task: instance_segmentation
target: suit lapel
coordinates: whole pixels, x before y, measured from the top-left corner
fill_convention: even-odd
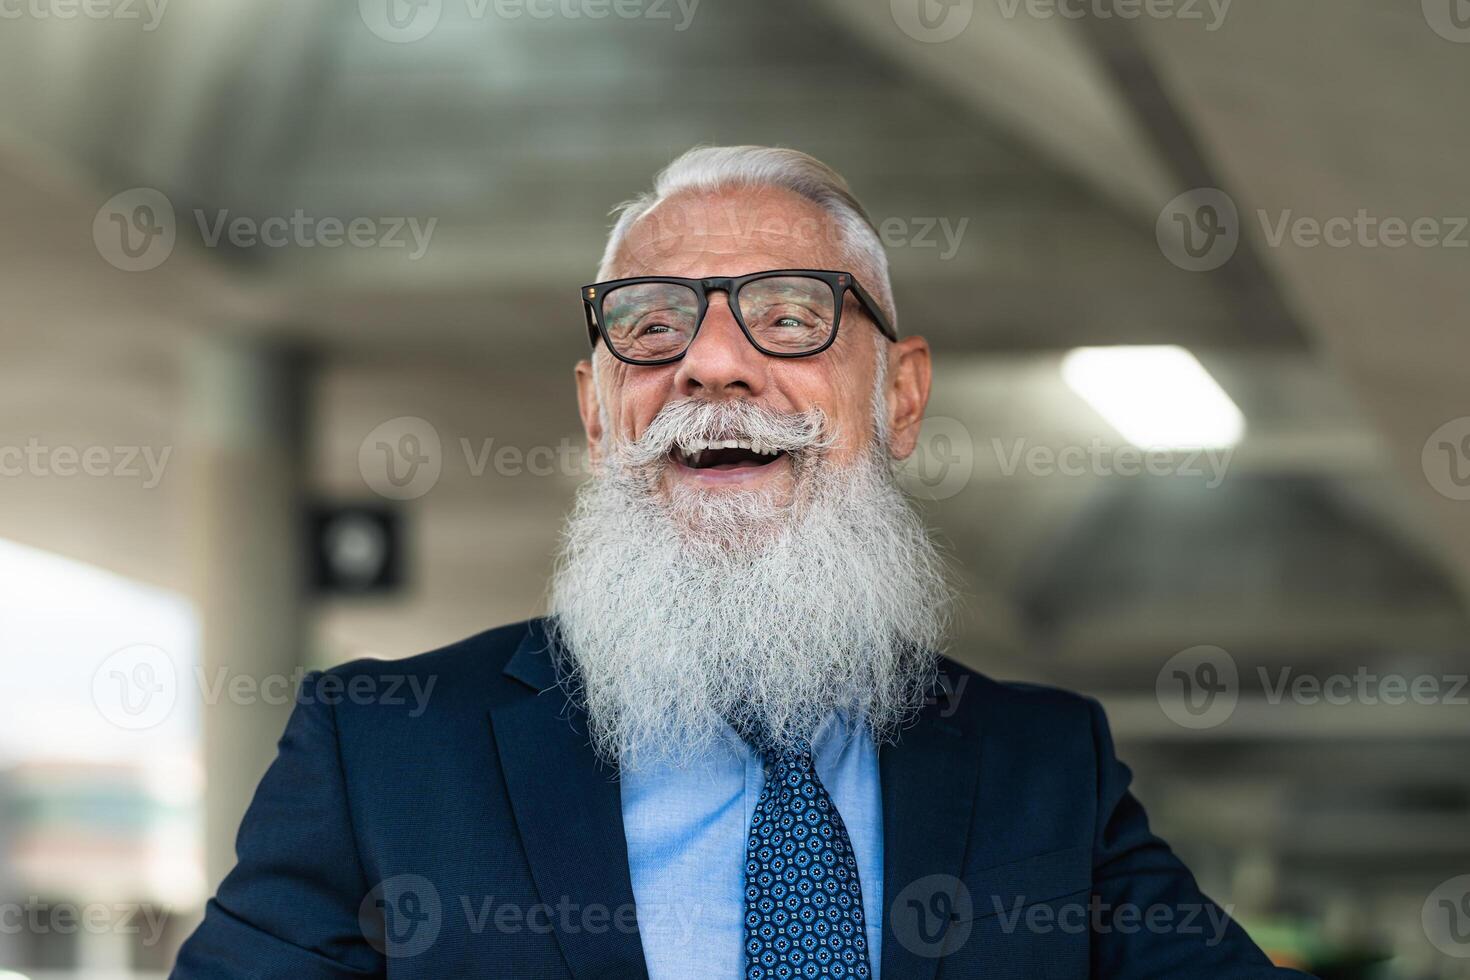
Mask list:
[[[573,975],[581,980],[605,977],[647,977],[644,956],[632,911],[635,907],[622,820],[620,789],[614,771],[598,763],[588,743],[584,718],[556,685],[545,632],[537,620],[504,672],[529,686],[525,697],[491,710],[492,730],[520,837],[541,901],[554,910],[571,904],[571,921],[581,923],[583,912],[596,910],[598,927],[564,929],[561,911],[551,915],[562,952]]]
[[[935,975],[940,944],[930,941],[932,924],[917,919],[930,909],[951,909],[972,827],[980,772],[980,736],[975,705],[960,699],[953,719],[940,718],[940,705],[952,702],[942,693],[923,709],[917,721],[901,733],[897,742],[883,745],[879,762],[883,810],[885,914],[881,958],[883,980],[927,980]],[[949,904],[935,894],[937,889],[949,893]]]

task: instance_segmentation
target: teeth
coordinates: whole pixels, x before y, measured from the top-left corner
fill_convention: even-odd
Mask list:
[[[687,465],[696,465],[704,451],[726,449],[743,449],[760,455],[773,457],[779,455],[780,450],[766,445],[755,439],[719,439],[711,440],[693,439],[678,445],[683,462]]]

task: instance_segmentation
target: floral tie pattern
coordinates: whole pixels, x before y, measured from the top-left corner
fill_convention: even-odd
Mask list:
[[[831,797],[818,778],[809,745],[783,752],[770,749],[760,738],[749,739],[764,761],[767,776],[749,830],[746,859],[746,977],[750,980],[795,980],[799,978],[847,978],[865,980],[871,976],[858,867],[849,836]]]

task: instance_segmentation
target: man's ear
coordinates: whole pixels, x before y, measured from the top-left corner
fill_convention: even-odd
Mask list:
[[[594,467],[600,465],[603,436],[602,421],[599,400],[590,359],[582,359],[575,365],[575,375],[579,412],[586,436],[590,458]]]
[[[889,369],[886,396],[889,418],[890,443],[889,452],[895,460],[907,459],[915,450],[929,396],[932,378],[931,352],[927,341],[921,336],[908,336],[888,345]]]

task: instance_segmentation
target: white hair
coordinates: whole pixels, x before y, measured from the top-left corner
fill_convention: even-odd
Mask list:
[[[655,177],[653,190],[617,206],[612,213],[618,216],[610,233],[599,268],[598,280],[612,279],[620,248],[631,227],[660,203],[682,192],[711,193],[726,190],[771,187],[786,189],[819,206],[832,220],[840,253],[851,271],[871,294],[896,330],[897,321],[886,255],[876,227],[844,178],[827,164],[801,151],[780,147],[743,145],[693,147],[674,160]]]

